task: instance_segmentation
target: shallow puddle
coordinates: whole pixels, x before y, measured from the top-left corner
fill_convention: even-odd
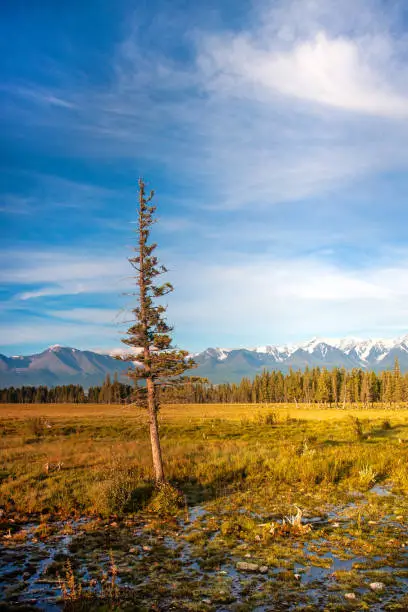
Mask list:
[[[132,610],[132,603],[142,610],[156,609],[207,610],[216,612],[240,610],[297,610],[306,605],[319,610],[330,604],[347,607],[345,594],[352,592],[358,602],[372,610],[380,610],[408,593],[408,536],[405,516],[392,517],[385,515],[374,521],[360,517],[359,510],[369,508],[366,497],[316,516],[302,518],[302,524],[311,526],[302,536],[278,538],[260,536],[266,519],[271,520],[270,515],[250,517],[261,530],[253,535],[238,532],[234,535],[221,533],[220,524],[228,518],[233,524],[234,514],[226,512],[218,513],[204,506],[195,506],[189,509],[188,516],[168,524],[162,524],[146,516],[121,523],[83,520],[48,523],[42,534],[38,524],[30,523],[21,526],[12,534],[5,533],[0,544],[0,598],[11,610],[27,604],[37,609],[53,612],[63,607],[61,578],[67,588],[67,560],[71,565],[77,585],[81,584],[84,593],[92,594],[96,598],[103,593],[124,601]],[[381,498],[392,495],[385,487],[374,487],[368,492]],[[247,562],[259,570],[241,571],[236,567],[238,562]],[[384,585],[380,592],[375,592],[369,587],[372,582],[380,582]],[[235,516],[243,517],[246,513],[237,511]],[[260,566],[268,567],[262,574]]]

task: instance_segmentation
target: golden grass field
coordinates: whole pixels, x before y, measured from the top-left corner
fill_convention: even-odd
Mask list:
[[[204,405],[164,405],[160,412],[161,436],[167,476],[191,497],[217,496],[226,486],[236,490],[256,486],[266,478],[270,488],[303,484],[311,486],[324,482],[339,488],[346,487],[350,479],[358,480],[359,471],[368,464],[381,480],[393,479],[395,485],[407,486],[408,412],[406,408],[365,407],[334,408],[279,405],[208,404]],[[130,492],[152,479],[152,474],[146,414],[142,409],[130,406],[58,404],[27,405],[5,404],[0,406],[0,448],[2,459],[0,505],[10,504],[17,509],[32,512],[75,511],[82,512],[114,512],[123,509]],[[60,469],[44,474],[45,463],[60,464]]]
[[[54,585],[54,598],[62,594],[66,610],[183,610],[193,612],[239,611],[249,612],[264,604],[264,610],[352,610],[357,609],[408,610],[406,549],[408,510],[408,409],[405,405],[337,408],[288,405],[167,405],[160,411],[160,432],[167,479],[181,492],[174,503],[175,488],[154,490],[146,412],[133,406],[60,404],[56,405],[0,405],[0,506],[4,512],[0,527],[7,556],[0,560],[0,591],[10,607],[32,597],[31,586],[20,577],[23,560],[36,594],[45,592],[57,573],[66,577],[63,588]],[[237,573],[237,563],[249,560],[267,568],[267,575]],[[53,556],[69,533],[69,548]],[[371,591],[370,582],[381,581],[382,592]],[[356,593],[356,600],[348,604],[344,594]],[[43,562],[43,574],[36,575],[38,564]],[[33,546],[32,533],[40,544],[38,550]],[[53,561],[45,565],[47,553]],[[317,517],[318,523],[304,523]],[[187,505],[179,510],[180,499]]]
[[[377,419],[390,415],[403,421],[408,417],[408,405],[402,404],[395,406],[383,405],[379,404],[374,407],[367,407],[361,404],[337,408],[333,407],[302,404],[171,404],[161,406],[160,417],[162,421],[180,421],[218,418],[230,421],[239,421],[272,410],[282,419],[289,417],[296,419],[309,420],[338,420],[351,415],[358,415],[363,418]],[[139,418],[141,412],[139,408],[132,405],[102,404],[0,404],[0,419],[6,419],[13,418],[24,419],[42,416],[50,418],[58,418],[122,417]]]

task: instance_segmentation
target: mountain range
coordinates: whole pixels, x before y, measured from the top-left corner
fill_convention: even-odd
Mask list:
[[[259,347],[231,349],[219,348],[210,348],[192,355],[198,365],[192,374],[208,378],[212,383],[231,382],[239,382],[244,376],[252,377],[266,369],[287,372],[289,368],[298,369],[317,367],[343,367],[348,370],[355,368],[378,371],[393,369],[397,357],[402,372],[408,371],[408,335],[392,340],[366,340],[344,339],[338,340],[316,339],[300,344],[277,346],[268,345]],[[81,384],[85,388],[102,383],[108,373],[112,378],[116,372],[123,383],[128,380],[125,374],[129,367],[129,363],[119,361],[113,357],[116,351],[110,355],[55,345],[38,354],[27,356],[6,357],[0,354],[0,387],[31,385],[42,385],[53,386],[63,384]]]
[[[226,382],[237,382],[245,376],[252,377],[264,369],[286,372],[291,368],[296,370],[317,367],[325,367],[329,369],[339,367],[349,370],[356,368],[367,370],[381,371],[393,368],[397,357],[401,371],[408,371],[408,335],[399,338],[391,340],[361,340],[351,339],[329,340],[316,338],[301,344],[278,346],[269,345],[252,348],[229,349],[215,348],[209,348],[202,352],[192,355],[199,366],[195,374],[209,378],[213,383]]]
[[[80,384],[85,388],[102,383],[108,373],[113,377],[116,371],[121,381],[126,382],[125,372],[129,369],[129,363],[117,361],[113,356],[56,345],[38,354],[27,356],[21,356],[7,357],[0,354],[0,387],[19,387],[25,385],[31,385],[35,386],[42,385],[52,386],[68,384]]]

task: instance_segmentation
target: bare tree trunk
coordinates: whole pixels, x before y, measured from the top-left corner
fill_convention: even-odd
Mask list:
[[[147,391],[148,410],[149,418],[150,434],[152,457],[156,483],[161,483],[165,481],[159,434],[154,383],[151,379],[146,379]]]

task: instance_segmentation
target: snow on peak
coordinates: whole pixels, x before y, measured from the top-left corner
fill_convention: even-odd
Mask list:
[[[327,350],[327,346],[330,346],[327,341],[327,340],[320,338],[313,338],[313,339],[308,342],[307,342],[300,346],[302,349],[310,354],[312,354],[316,349],[320,349],[320,352],[324,355],[326,354]]]
[[[310,354],[318,351],[322,357],[326,356],[329,348],[334,348],[339,350],[348,356],[351,355],[358,359],[363,363],[374,360],[380,361],[386,357],[392,348],[397,348],[408,353],[408,334],[395,339],[365,339],[353,337],[337,338],[319,338],[315,337],[308,341],[302,343],[278,346],[266,345],[248,349],[255,352],[272,356],[278,361],[283,362],[292,355],[296,350],[300,349]]]
[[[215,352],[217,359],[221,361],[225,360],[228,356],[230,351],[230,349],[216,347],[216,348],[212,350]]]
[[[59,345],[60,344],[56,344],[51,346],[47,349],[47,350],[51,352],[57,352],[61,350],[67,350],[72,352],[73,353],[78,351],[78,349],[73,348],[65,346]]]

